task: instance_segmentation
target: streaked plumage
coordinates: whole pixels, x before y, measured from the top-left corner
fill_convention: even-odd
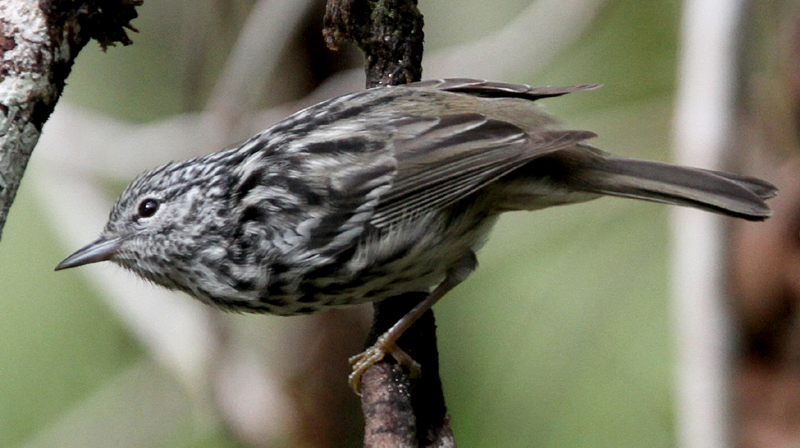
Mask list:
[[[99,240],[67,258],[57,269],[108,259],[164,287],[180,290],[225,310],[293,315],[389,298],[410,291],[428,291],[448,277],[451,288],[466,276],[473,265],[473,254],[483,243],[499,213],[511,210],[532,210],[610,195],[690,206],[741,218],[761,221],[771,214],[764,201],[777,193],[770,183],[749,177],[617,157],[586,144],[593,132],[561,129],[534,101],[599,87],[595,85],[542,88],[465,79],[449,79],[363,91],[322,102],[297,113],[235,148],[158,168],[140,176],[122,193]]]
[[[166,288],[181,290],[209,304],[226,310],[292,315],[381,300],[410,291],[434,291],[365,353],[355,357],[351,384],[358,391],[361,372],[388,353],[412,367],[414,362],[394,345],[398,337],[423,312],[472,272],[476,265],[474,254],[483,244],[499,214],[511,210],[531,210],[589,200],[608,195],[690,206],[749,220],[765,220],[771,213],[765,202],[778,191],[770,183],[750,177],[617,157],[586,144],[593,132],[561,129],[534,101],[599,87],[595,85],[540,88],[467,79],[448,79],[357,92],[317,104],[299,112],[234,148],[154,169],[138,177],[119,198],[99,239],[68,257],[56,270],[108,259]]]
[[[107,258],[163,286],[184,291],[222,309],[291,315],[382,299],[409,291],[427,290],[442,281],[446,270],[464,254],[479,249],[499,212],[586,201],[604,194],[693,206],[755,221],[770,216],[764,200],[776,192],[770,184],[753,178],[616,157],[585,144],[595,133],[562,129],[532,101],[592,89],[597,85],[540,88],[463,79],[450,79],[359,92],[326,101],[299,112],[235,148],[162,167],[143,174],[128,187],[115,206],[100,240],[116,239],[119,244]],[[150,218],[137,217],[137,208],[146,198],[157,201],[160,209]]]

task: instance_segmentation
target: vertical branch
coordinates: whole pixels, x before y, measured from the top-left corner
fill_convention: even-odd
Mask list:
[[[372,87],[396,85],[420,81],[422,69],[421,65],[423,49],[423,18],[417,7],[417,0],[328,0],[324,22],[325,28],[323,32],[328,46],[332,49],[345,42],[352,41],[364,52],[366,60],[366,87]]]
[[[436,327],[433,312],[429,310],[402,335],[398,342],[399,346],[422,366],[422,376],[414,381],[391,359],[382,362],[367,371],[362,378],[362,406],[366,420],[365,447],[389,446],[455,447],[452,433],[449,426],[447,412],[439,373],[438,354],[435,331]],[[378,337],[426,297],[426,292],[406,294],[376,303],[373,325],[366,346],[372,345]],[[407,444],[396,444],[388,442],[401,440],[414,441]]]
[[[63,89],[74,60],[80,50],[92,38],[98,39],[103,47],[119,42],[126,44],[131,43],[122,27],[131,28],[129,21],[136,17],[135,6],[141,4],[141,0],[95,1],[0,0],[0,234],[4,225],[29,159],[41,133],[42,127],[52,112]]]
[[[433,311],[429,311],[398,340],[398,345],[422,365],[422,376],[413,382],[401,368],[388,359],[369,369],[362,377],[362,406],[366,420],[365,447],[454,447],[455,443],[449,425],[439,372]],[[352,41],[365,53],[367,87],[397,85],[420,80],[423,45],[423,19],[415,0],[328,0],[324,34],[328,46],[334,49],[343,42]],[[379,335],[387,330],[427,295],[423,292],[403,295],[375,304],[374,320],[367,346],[373,344]]]

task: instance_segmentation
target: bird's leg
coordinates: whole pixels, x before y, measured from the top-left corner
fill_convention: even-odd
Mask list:
[[[421,368],[419,364],[397,345],[397,341],[404,332],[409,328],[427,311],[447,293],[467,278],[477,267],[477,260],[474,253],[470,251],[461,258],[459,262],[448,270],[445,278],[431,293],[378,338],[374,344],[363,352],[350,358],[349,360],[353,370],[349,377],[349,383],[356,393],[360,395],[361,387],[361,377],[369,368],[383,359],[387,354],[391,354],[399,364],[407,367],[412,377],[418,377],[421,373]]]

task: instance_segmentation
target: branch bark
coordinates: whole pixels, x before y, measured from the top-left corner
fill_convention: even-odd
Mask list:
[[[86,1],[52,0],[0,0],[0,236],[32,151],[41,135],[42,128],[61,94],[75,58],[84,45],[94,37],[104,48],[117,42],[127,45],[131,43],[123,27],[133,29],[128,22],[137,16],[135,6],[141,5],[141,0],[120,0],[113,2],[100,0]]]
[[[387,359],[368,370],[362,377],[362,407],[365,418],[365,447],[455,447],[453,435],[450,429],[439,371],[433,311],[428,311],[398,340],[398,345],[422,365],[422,376],[414,382],[392,359]],[[324,35],[329,46],[334,49],[345,42],[352,41],[364,52],[366,60],[366,87],[371,87],[403,84],[420,80],[423,48],[423,18],[417,7],[417,0],[329,0],[327,4]],[[423,292],[402,295],[376,304],[373,325],[366,346],[372,345],[380,334],[387,330],[428,294]]]
[[[439,374],[438,351],[436,341],[434,313],[431,309],[401,336],[397,344],[422,366],[422,377],[412,381],[405,371],[390,359],[383,361],[367,371],[362,378],[362,407],[365,418],[365,447],[455,447]],[[372,345],[378,337],[428,295],[424,292],[407,294],[376,303],[373,324],[366,346]]]
[[[328,46],[333,49],[346,42],[353,42],[364,52],[366,60],[366,87],[398,85],[421,80],[423,45],[423,17],[417,8],[417,0],[329,0],[327,4],[323,33]]]

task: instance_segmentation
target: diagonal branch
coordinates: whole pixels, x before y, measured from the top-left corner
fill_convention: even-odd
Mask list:
[[[63,89],[76,55],[91,38],[97,39],[104,48],[117,42],[127,45],[131,43],[123,27],[132,28],[128,22],[137,16],[135,6],[141,5],[141,0],[91,1],[0,0],[0,234],[19,186],[29,159],[41,133],[43,125],[52,112]]]

